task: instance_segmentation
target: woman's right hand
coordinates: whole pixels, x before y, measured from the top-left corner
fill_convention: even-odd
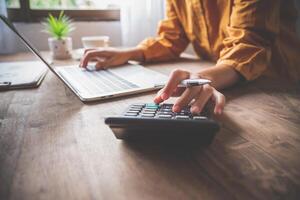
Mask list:
[[[86,50],[82,59],[81,60],[80,67],[86,68],[87,67],[89,62],[92,61],[96,61],[96,65],[95,66],[96,70],[105,69],[125,64],[130,60],[133,60],[142,62],[144,58],[142,50],[138,49],[139,48],[133,49],[126,49],[122,50],[118,49],[108,48],[107,49],[103,49],[99,50],[92,49]]]
[[[219,115],[222,114],[225,104],[225,96],[214,88],[214,87],[208,84],[201,86],[197,86],[193,87],[183,88],[178,87],[182,80],[193,78],[202,78],[201,72],[194,74],[184,70],[178,69],[172,72],[168,81],[164,88],[159,91],[153,101],[158,104],[163,102],[171,97],[178,97],[172,109],[173,112],[179,112],[185,107],[189,105],[191,106],[190,111],[194,114],[199,114],[203,109],[207,102],[211,100],[213,101],[215,105],[214,109],[214,113]]]

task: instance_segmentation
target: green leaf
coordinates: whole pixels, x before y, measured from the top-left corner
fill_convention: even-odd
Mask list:
[[[44,28],[43,32],[45,32],[49,34],[57,39],[61,39],[68,36],[75,28],[74,27],[73,22],[69,17],[64,14],[64,11],[61,11],[58,17],[54,17],[50,12],[48,16],[42,23],[45,28]]]

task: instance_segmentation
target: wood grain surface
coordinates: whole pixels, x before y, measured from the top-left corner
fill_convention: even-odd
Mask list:
[[[40,88],[0,92],[0,199],[23,199],[27,200],[42,199],[56,200],[65,199],[203,199],[300,199],[300,86],[286,81],[262,78],[250,83],[243,83],[223,91],[227,98],[227,104],[224,114],[216,118],[222,127],[210,146],[167,146],[158,144],[129,143],[116,139],[109,128],[104,123],[104,117],[122,112],[125,107],[132,103],[141,102],[152,102],[155,92],[102,101],[90,104],[84,104],[49,71]],[[183,58],[174,62],[146,65],[151,69],[168,74],[173,68],[183,68],[193,72],[213,64],[193,59]],[[20,54],[12,57],[0,57],[1,61],[10,60],[32,60],[28,54]],[[56,62],[55,65],[63,65],[67,62]]]

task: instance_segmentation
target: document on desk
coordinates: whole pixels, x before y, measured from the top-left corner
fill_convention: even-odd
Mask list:
[[[46,74],[48,70],[46,66],[42,63],[39,61],[25,61],[21,62],[0,62],[0,90],[18,89],[27,88],[33,88],[39,86]]]

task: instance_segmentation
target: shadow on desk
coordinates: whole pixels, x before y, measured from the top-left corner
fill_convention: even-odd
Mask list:
[[[221,119],[226,121],[226,126],[222,125],[220,130],[214,137],[204,138],[195,138],[197,137],[189,138],[174,138],[170,137],[166,138],[162,137],[158,138],[143,138],[127,140],[123,140],[122,144],[124,148],[130,149],[130,150],[139,152],[146,155],[151,154],[155,151],[159,155],[164,154],[163,152],[172,154],[177,153],[184,152],[188,154],[197,152],[200,153],[204,150],[214,146],[215,140],[221,140],[217,138],[222,138],[222,143],[220,144],[225,146],[233,140],[236,135],[230,133],[228,130],[229,129],[239,130],[238,124],[230,120],[229,116],[224,114]],[[199,130],[199,134],[201,134],[201,130]]]

